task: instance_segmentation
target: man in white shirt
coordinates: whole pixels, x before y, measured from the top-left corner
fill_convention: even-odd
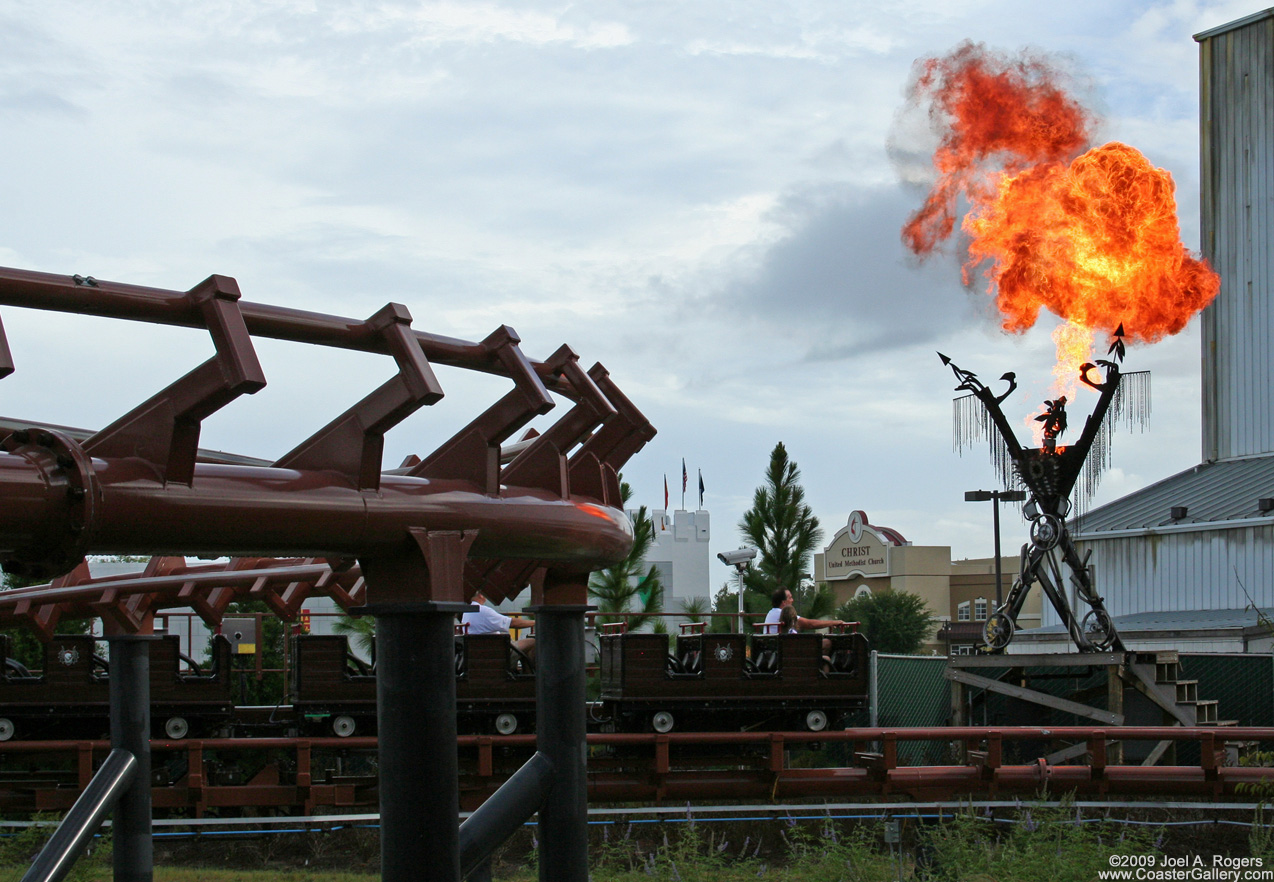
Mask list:
[[[781,629],[779,623],[783,608],[794,605],[793,595],[790,590],[780,585],[772,594],[772,607],[766,614],[764,634],[779,634]],[[845,625],[843,621],[837,620],[824,620],[804,618],[798,615],[796,619],[796,627],[798,631],[814,630],[819,628]],[[830,649],[830,641],[825,638],[823,642],[825,654]]]
[[[471,602],[478,605],[478,611],[463,614],[461,621],[466,626],[468,634],[480,634],[507,633],[512,628],[522,629],[531,628],[534,624],[532,620],[504,615],[488,605],[488,600],[482,592],[478,591],[473,596]],[[529,659],[534,660],[534,637],[526,637],[513,642],[513,646],[520,651]]]

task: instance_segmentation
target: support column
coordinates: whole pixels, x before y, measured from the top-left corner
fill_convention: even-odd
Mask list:
[[[544,605],[530,608],[536,617],[537,721],[537,748],[553,762],[554,784],[539,811],[540,851],[539,882],[588,882],[586,696],[584,625],[585,612],[593,608],[581,603]]]
[[[376,617],[377,681],[381,831],[381,879],[385,882],[460,882],[458,832],[459,801],[455,688],[454,615],[472,608],[467,603],[431,602],[383,604],[363,608]]]
[[[150,704],[149,643],[158,638],[151,636],[120,635],[107,638],[110,648],[109,699],[111,748],[127,751],[136,760],[136,770],[130,785],[120,797],[113,815],[113,872],[115,882],[153,882],[153,856],[150,731],[151,727]]]
[[[950,683],[950,726],[958,727],[971,725],[968,704],[968,691],[964,683],[951,678]],[[958,744],[957,761],[962,764],[968,763],[968,742],[961,740]],[[948,660],[948,669],[953,667],[953,658]]]
[[[1120,665],[1108,665],[1107,670],[1108,683],[1107,688],[1108,697],[1107,711],[1124,716],[1124,683],[1122,678]],[[1123,761],[1123,742],[1117,742],[1107,745],[1107,762],[1112,765],[1121,765]]]

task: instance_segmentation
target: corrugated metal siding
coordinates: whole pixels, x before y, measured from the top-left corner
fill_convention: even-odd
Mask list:
[[[1274,279],[1274,243],[1269,232],[1274,229],[1274,17],[1263,14],[1230,28],[1201,34],[1201,122],[1202,252],[1222,278],[1221,296],[1205,312],[1203,324],[1203,459],[1218,459],[1274,452],[1274,415],[1269,392],[1274,385],[1274,362],[1268,342],[1274,334],[1270,301]]]
[[[1250,601],[1239,584],[1240,580],[1254,601],[1262,607],[1274,606],[1274,525],[1235,529],[1087,540],[1077,543],[1081,557],[1091,548],[1098,590],[1112,615],[1128,615],[1148,611],[1171,611],[1245,608]],[[1060,623],[1055,611],[1046,602],[1042,626]]]
[[[1274,455],[1247,459],[1201,464],[1085,514],[1071,522],[1070,529],[1077,536],[1088,536],[1105,531],[1150,528],[1179,524],[1207,522],[1223,526],[1225,521],[1268,517],[1274,523],[1274,513],[1259,511],[1258,502],[1261,497],[1274,497]],[[1170,519],[1171,509],[1177,506],[1187,507],[1187,517],[1179,521]]]

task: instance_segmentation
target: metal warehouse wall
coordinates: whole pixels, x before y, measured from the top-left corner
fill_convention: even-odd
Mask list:
[[[1247,608],[1249,601],[1239,584],[1240,579],[1255,602],[1262,607],[1274,606],[1274,525],[1225,530],[1221,529],[1156,534],[1106,539],[1088,539],[1077,543],[1081,557],[1091,548],[1097,588],[1112,615],[1116,616],[1150,611],[1173,611]],[[1059,624],[1059,620],[1051,605],[1045,603],[1043,625]]]
[[[1274,360],[1269,342],[1274,335],[1270,300],[1274,283],[1274,146],[1274,9],[1195,36],[1200,45],[1202,253],[1222,277],[1221,294],[1203,314],[1203,460],[1212,460],[1274,452],[1274,420],[1269,389],[1274,388]]]

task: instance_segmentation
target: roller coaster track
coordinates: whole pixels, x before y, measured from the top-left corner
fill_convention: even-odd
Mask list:
[[[373,581],[369,601],[462,600],[478,586],[493,600],[516,594],[543,569],[590,570],[622,558],[631,543],[631,528],[620,509],[617,470],[655,434],[653,428],[597,364],[586,372],[566,345],[542,362],[524,356],[517,333],[503,325],[478,343],[413,330],[407,307],[391,302],[365,321],[242,301],[235,280],[215,274],[186,292],[0,268],[0,304],[207,329],[214,356],[110,424],[82,439],[48,427],[19,428],[7,435],[0,457],[0,556],[7,571],[35,578],[63,576],[87,553],[136,553],[314,555],[330,559],[338,569],[355,559],[387,574]],[[264,465],[240,458],[202,457],[198,444],[201,420],[266,383],[252,341],[255,336],[390,355],[398,373],[288,453]],[[512,380],[513,388],[425,458],[412,457],[398,469],[382,470],[383,434],[420,408],[438,402],[444,395],[434,363],[499,375]],[[401,597],[402,542],[411,541],[440,568],[443,555],[462,558],[463,578],[439,597],[443,579],[431,578],[410,597]],[[501,452],[516,432],[554,407],[553,391],[574,402],[570,410],[504,462]],[[145,602],[134,600],[119,622],[125,631],[146,626]],[[0,377],[15,370],[7,342],[0,331]],[[52,625],[29,603],[22,614],[40,631]]]
[[[459,871],[453,622],[477,589],[496,602],[530,589],[538,626],[539,749],[521,791],[491,802],[516,815],[525,803],[539,806],[546,873],[565,882],[587,879],[587,837],[579,816],[585,795],[583,625],[589,575],[626,557],[634,534],[623,508],[617,471],[654,436],[654,429],[598,364],[586,371],[567,345],[540,362],[523,355],[516,332],[502,325],[478,343],[416,331],[407,307],[392,302],[362,320],[243,301],[235,279],[214,274],[185,292],[15,269],[0,269],[0,305],[205,329],[213,355],[101,429],[83,434],[9,419],[0,442],[0,562],[6,573],[59,584],[0,595],[0,621],[21,621],[47,641],[64,615],[99,615],[112,645],[111,752],[124,763],[104,787],[116,796],[116,878],[148,878],[151,871],[147,652],[157,607],[190,606],[213,625],[233,599],[258,599],[287,619],[311,593],[324,593],[376,617],[382,873],[391,882],[458,882]],[[396,374],[272,462],[208,453],[198,446],[203,420],[267,383],[253,343],[259,337],[389,355]],[[513,387],[440,446],[393,469],[383,469],[384,434],[444,395],[435,364],[509,378]],[[240,557],[215,575],[162,556],[133,584],[91,585],[77,569],[91,553]],[[565,396],[573,405],[539,434],[514,435],[556,406],[551,392]],[[17,367],[0,327],[0,378]],[[75,747],[77,774],[93,768],[93,745]],[[494,849],[498,827],[483,826],[482,850]],[[249,556],[290,558],[276,568]],[[187,774],[201,780],[200,761]]]
[[[48,585],[0,592],[0,626],[27,625],[46,641],[53,637],[53,627],[60,618],[108,617],[125,631],[136,630],[142,623],[141,609],[151,616],[165,609],[192,608],[211,629],[219,624],[227,607],[233,602],[258,600],[264,602],[273,614],[285,620],[295,620],[307,599],[317,596],[331,597],[346,612],[365,604],[366,583],[357,564],[347,561],[336,569],[326,560],[312,559],[236,558],[224,563],[188,566],[184,557],[154,557],[139,573],[93,579],[85,563]]]

